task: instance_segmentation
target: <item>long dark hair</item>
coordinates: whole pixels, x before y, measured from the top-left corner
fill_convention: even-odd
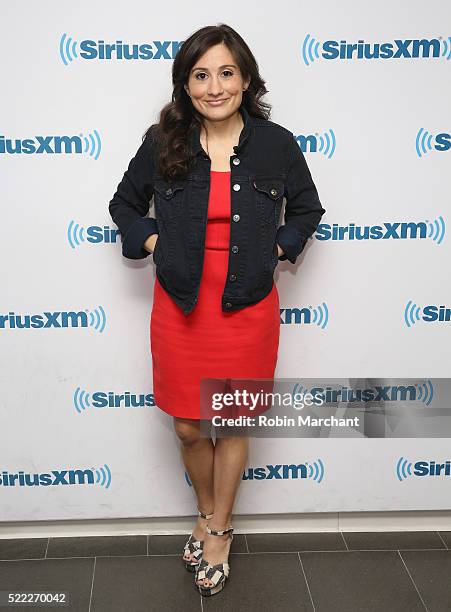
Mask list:
[[[189,137],[196,124],[201,125],[203,117],[194,107],[184,87],[188,82],[191,69],[200,57],[211,47],[217,44],[224,43],[232,54],[240,70],[243,80],[251,79],[248,88],[243,94],[242,104],[251,115],[268,120],[272,106],[259,100],[268,91],[259,73],[258,65],[253,54],[244,40],[236,31],[226,24],[220,24],[216,26],[206,26],[196,31],[182,43],[174,59],[172,69],[172,78],[173,86],[172,101],[166,104],[160,112],[158,123],[151,126],[146,130],[145,137],[152,128],[152,136],[158,144],[158,156],[156,160],[156,170],[167,181],[186,177],[193,161],[193,155],[189,148]]]

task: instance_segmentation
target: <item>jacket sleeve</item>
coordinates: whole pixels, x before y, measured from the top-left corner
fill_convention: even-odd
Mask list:
[[[109,205],[109,212],[121,235],[123,256],[130,259],[143,259],[150,254],[143,246],[148,237],[152,234],[159,232],[156,218],[145,216],[149,213],[150,203],[154,191],[153,182],[154,173],[153,142],[151,134],[149,130],[136,153],[129,163],[128,168],[125,172]]]
[[[285,224],[280,226],[277,231],[276,240],[285,253],[280,256],[279,260],[288,260],[294,264],[298,256],[303,250],[308,240],[316,229],[322,216],[326,212],[320,202],[317,190],[313,181],[304,156],[293,135],[288,150],[289,166],[284,195],[286,199],[284,218]]]

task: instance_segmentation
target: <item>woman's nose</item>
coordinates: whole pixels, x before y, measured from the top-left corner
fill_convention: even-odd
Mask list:
[[[213,95],[218,94],[220,94],[223,90],[222,85],[218,77],[212,77],[210,80],[209,89],[208,87],[209,91],[208,93]]]

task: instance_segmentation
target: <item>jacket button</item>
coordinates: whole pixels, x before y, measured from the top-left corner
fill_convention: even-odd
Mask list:
[[[232,251],[233,253],[237,253],[239,250],[238,246],[237,245],[233,245],[232,247]]]
[[[231,274],[229,277],[230,281],[235,281],[236,279],[237,278],[235,274]]]
[[[238,222],[240,218],[240,215],[238,214],[234,214],[233,217],[233,221]]]
[[[277,189],[273,188],[270,191],[270,192],[272,196],[276,196],[278,193]]]
[[[231,308],[232,306],[233,305],[229,302],[228,301],[225,305],[226,308]]]
[[[235,165],[239,165],[240,163],[240,159],[238,158],[234,158],[233,160],[233,164]]]
[[[234,184],[233,187],[234,191],[239,191],[241,187],[240,184]]]
[[[166,191],[166,195],[170,196],[170,194],[171,196],[173,192],[172,188],[168,188]]]

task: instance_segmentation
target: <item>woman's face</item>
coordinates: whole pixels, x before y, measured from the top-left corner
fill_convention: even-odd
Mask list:
[[[222,43],[211,47],[200,57],[191,70],[188,81],[184,86],[196,110],[208,120],[215,121],[227,119],[237,111],[241,103],[243,91],[249,86],[249,81],[244,81],[233,57],[227,46]]]

